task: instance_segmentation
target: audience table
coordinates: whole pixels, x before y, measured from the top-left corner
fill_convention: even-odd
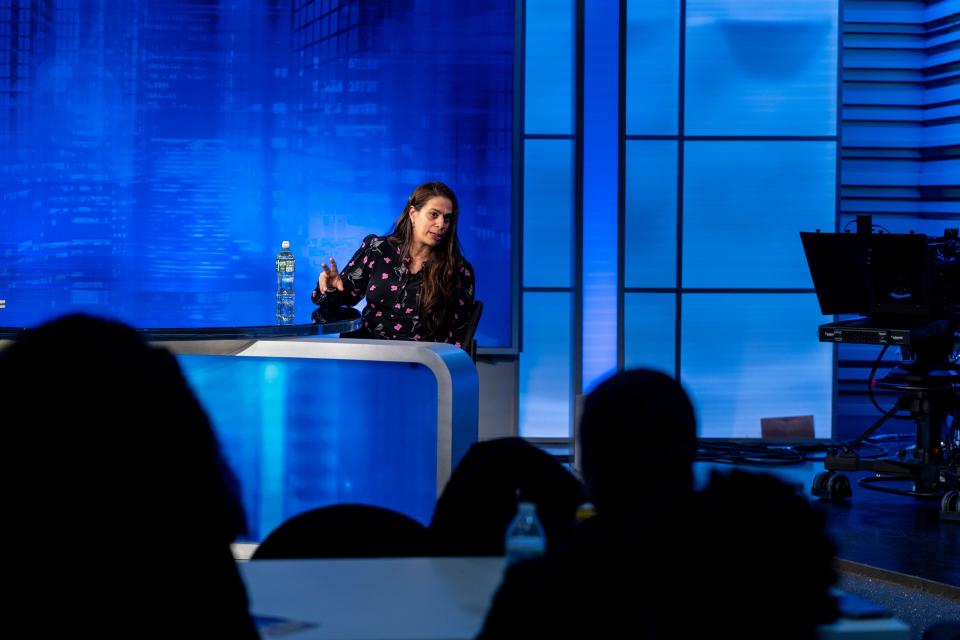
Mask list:
[[[249,593],[252,613],[258,616],[263,637],[271,636],[271,629],[292,640],[338,639],[342,640],[463,639],[476,637],[502,578],[505,565],[503,557],[416,557],[408,558],[261,560],[238,563]],[[887,618],[844,619],[820,629],[820,640],[910,640],[910,628],[899,619]]]

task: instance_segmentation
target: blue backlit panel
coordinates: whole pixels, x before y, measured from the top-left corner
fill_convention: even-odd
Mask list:
[[[808,0],[788,3],[759,0],[688,0],[686,4],[685,130],[687,135],[836,135],[837,111],[838,0]]]
[[[572,316],[573,310],[572,293],[553,293],[529,292],[523,294],[523,351],[520,360],[519,385],[519,435],[523,437],[570,437],[573,432],[571,422],[573,404],[571,382],[572,340]]]
[[[775,288],[811,287],[809,272],[799,238],[799,231],[834,229],[836,181],[835,161],[836,143],[815,141],[738,142],[693,141],[685,143],[683,259],[683,282],[685,287],[735,288],[748,287]]]
[[[584,91],[583,124],[582,269],[583,336],[582,345],[582,391],[587,392],[597,383],[614,372],[617,365],[618,211],[619,139],[618,110],[619,3],[612,0],[597,0],[591,3],[584,17]]]
[[[680,4],[679,0],[627,0],[626,51],[626,133],[640,135],[663,134],[676,134],[678,129]]]
[[[626,142],[625,177],[625,227],[624,231],[625,287],[675,287],[677,282],[677,166],[678,143],[674,141],[642,141],[630,140]]]
[[[813,415],[816,438],[832,437],[832,345],[817,341],[817,326],[832,319],[820,314],[815,294],[684,294],[683,301],[681,360],[681,380],[691,394],[699,415],[699,436],[704,437],[760,437],[760,418]]]
[[[549,140],[531,139],[524,142],[523,269],[523,285],[527,287],[541,286],[572,287],[572,255],[574,251],[574,234],[573,189],[573,140]]]
[[[245,295],[273,306],[274,258],[282,240],[289,240],[297,258],[297,321],[307,322],[311,308],[309,295],[324,259],[349,257],[366,233],[387,231],[415,185],[430,178],[448,182],[460,197],[460,239],[477,272],[477,295],[486,305],[478,336],[483,346],[510,346],[512,316],[510,282],[514,4],[513,0],[388,2],[324,0],[206,2],[201,0],[67,0],[34,4],[43,10],[4,13],[0,23],[32,35],[17,40],[0,62],[0,79],[10,87],[0,93],[0,263],[0,298],[8,301],[4,324],[32,324],[74,308],[109,313],[137,325],[178,325],[203,316],[217,323],[248,324],[243,311],[224,304],[223,294]]]
[[[575,15],[573,0],[525,0],[525,90],[524,97],[526,134],[572,134],[574,127],[574,61],[575,52],[574,30]]]
[[[238,476],[252,540],[259,540],[282,521],[307,509],[337,503],[364,503],[395,509],[427,524],[436,498],[437,387],[434,375],[424,366],[405,363],[304,360],[223,356],[177,356],[187,379],[210,416],[228,462]],[[389,406],[364,401],[357,390],[370,388],[370,380],[402,380],[407,392],[390,395]]]
[[[668,293],[626,293],[624,299],[624,368],[644,367],[660,370],[672,376],[675,376],[675,340],[676,294]]]

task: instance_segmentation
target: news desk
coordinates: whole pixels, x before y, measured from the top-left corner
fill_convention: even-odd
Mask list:
[[[259,541],[282,521],[307,509],[337,503],[367,503],[398,510],[426,524],[454,465],[478,437],[478,377],[473,361],[461,348],[441,343],[338,339],[336,335],[359,327],[359,313],[354,309],[331,310],[310,323],[289,325],[149,327],[138,329],[146,339],[175,353],[191,386],[210,415],[226,457],[239,478],[250,531],[244,540]],[[15,339],[25,328],[14,325],[0,328],[0,341]]]

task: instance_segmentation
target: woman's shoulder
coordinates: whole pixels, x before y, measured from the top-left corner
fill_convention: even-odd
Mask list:
[[[388,247],[393,248],[392,237],[386,236],[382,236],[375,234],[370,234],[365,236],[362,242],[361,249],[366,252],[384,252]]]
[[[365,236],[362,241],[364,246],[369,246],[375,242],[377,243],[381,243],[389,239],[385,236],[380,236],[374,233],[372,233]]]
[[[465,278],[473,278],[475,273],[473,265],[465,258],[463,258],[461,264],[457,270],[458,274]]]

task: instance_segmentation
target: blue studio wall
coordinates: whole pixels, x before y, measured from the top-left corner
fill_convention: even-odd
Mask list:
[[[838,350],[817,341],[816,326],[831,319],[820,314],[797,233],[846,228],[858,213],[871,213],[882,229],[939,234],[960,222],[960,0],[798,0],[771,2],[743,0],[525,0],[522,51],[525,110],[522,140],[522,310],[519,433],[537,439],[567,441],[573,434],[578,399],[602,378],[623,367],[650,366],[680,377],[698,405],[701,437],[759,437],[761,417],[813,415],[816,437],[851,437],[877,417],[866,399],[866,377],[879,349],[847,345]]]
[[[0,0],[0,299],[7,301],[0,324],[28,326],[70,310],[89,310],[145,326],[180,326],[203,323],[256,324],[272,323],[273,261],[282,240],[289,240],[297,257],[297,321],[309,322],[310,294],[322,262],[332,255],[345,261],[368,232],[386,233],[415,185],[432,178],[448,182],[458,194],[462,213],[459,236],[478,273],[478,295],[486,304],[478,341],[486,347],[513,348],[513,291],[483,274],[512,272],[513,1],[347,0]]]
[[[837,213],[839,1],[811,0],[772,3],[740,0],[526,0],[525,5],[525,98],[523,150],[522,352],[520,356],[520,433],[528,437],[567,439],[574,431],[576,400],[606,376],[623,367],[650,366],[680,377],[691,392],[699,412],[701,437],[758,437],[761,417],[813,415],[817,436],[830,436],[832,424],[832,348],[816,342],[816,326],[823,321],[808,277],[798,231],[834,228]],[[560,229],[553,222],[558,215],[571,224]]]

